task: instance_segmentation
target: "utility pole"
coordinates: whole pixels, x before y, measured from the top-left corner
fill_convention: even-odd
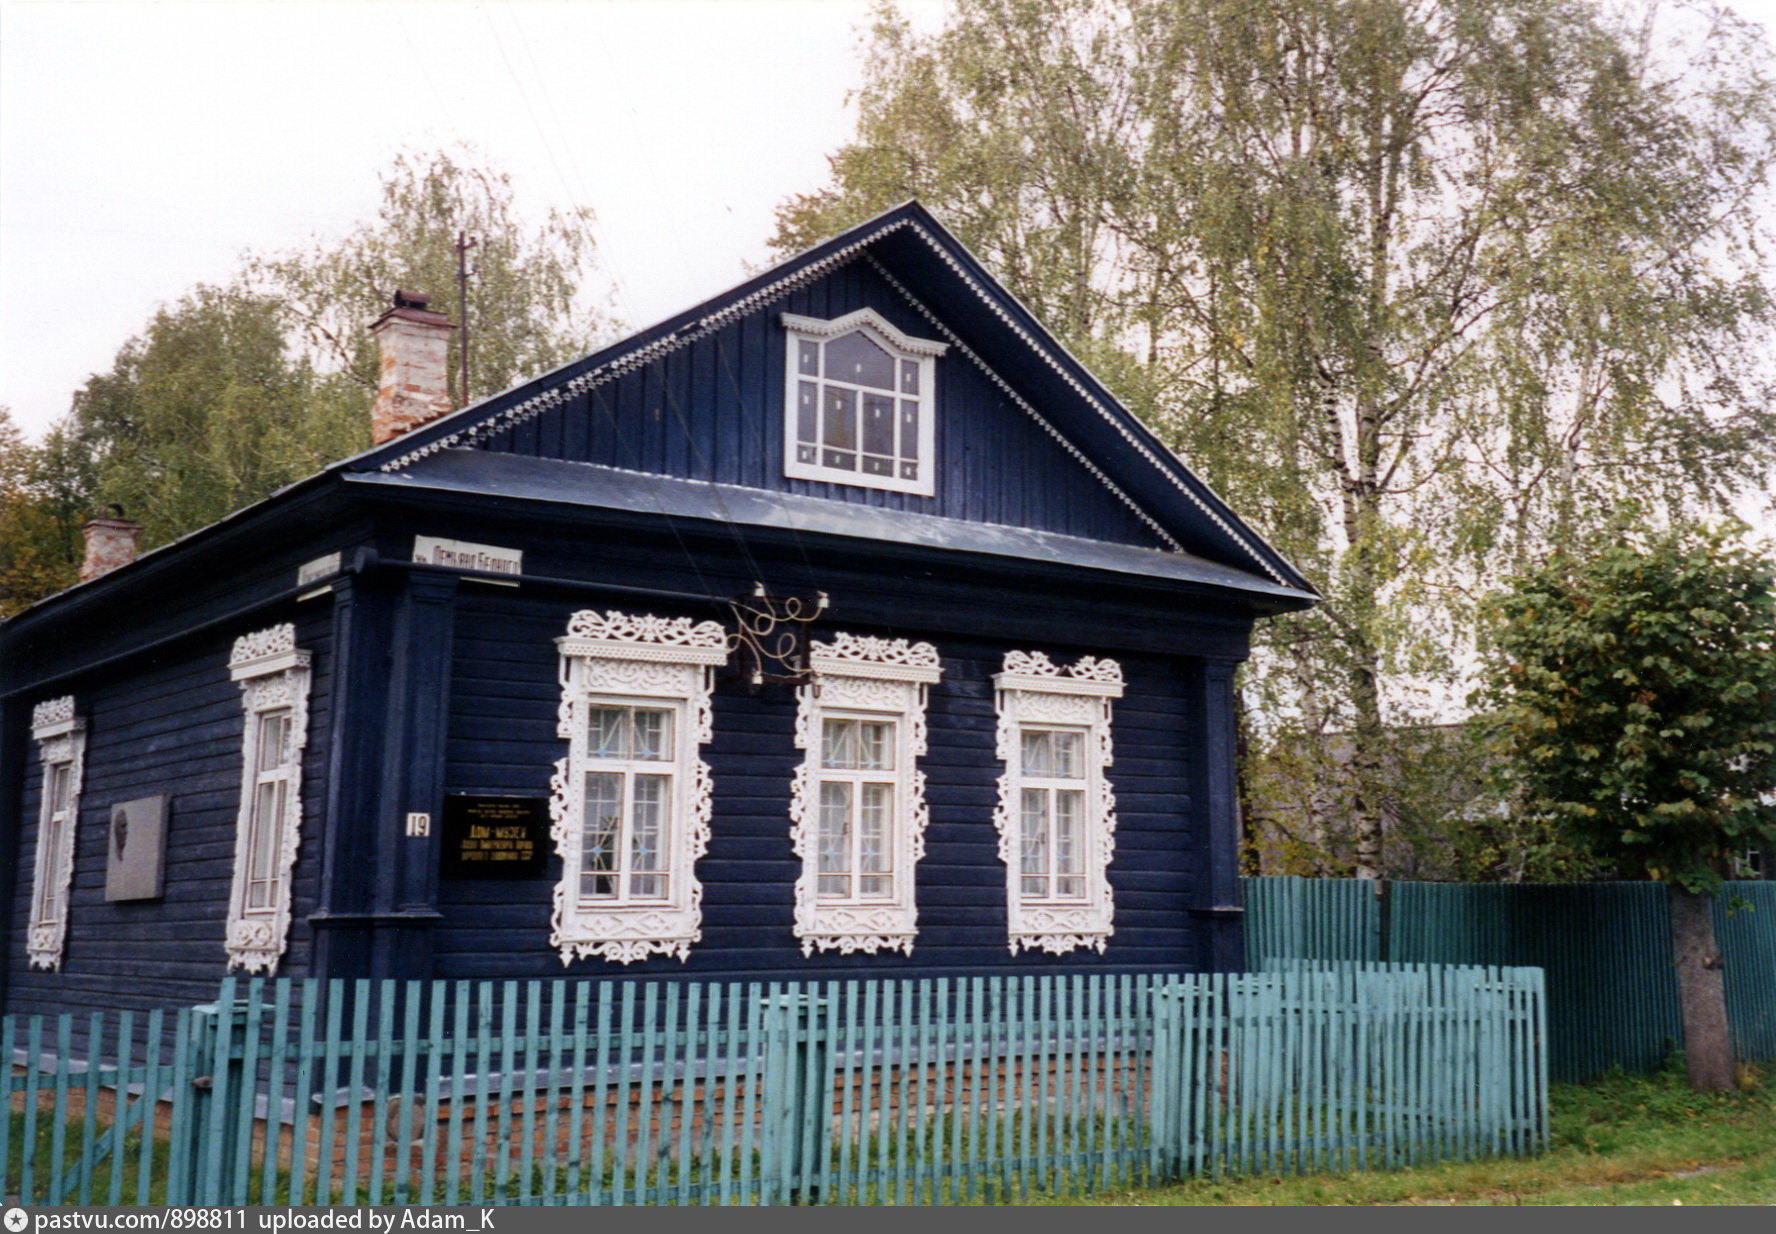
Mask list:
[[[460,368],[459,389],[459,407],[466,407],[470,401],[469,386],[470,364],[470,326],[467,296],[467,289],[469,274],[467,259],[468,251],[477,245],[477,240],[460,231],[454,246],[457,258],[457,278],[459,298],[458,335]]]

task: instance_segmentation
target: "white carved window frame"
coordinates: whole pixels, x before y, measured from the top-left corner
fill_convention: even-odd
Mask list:
[[[42,776],[31,911],[27,935],[27,952],[30,966],[59,972],[64,953],[84,762],[85,722],[76,715],[73,695],[40,702],[33,711],[32,734],[38,745]]]
[[[240,637],[234,643],[229,662],[231,679],[239,685],[244,713],[241,792],[237,822],[236,851],[225,940],[229,968],[260,974],[273,974],[286,949],[291,918],[292,876],[300,841],[302,760],[307,738],[311,654],[297,647],[294,624],[285,623]],[[269,849],[272,886],[271,904],[249,906],[249,888],[257,844]],[[275,761],[262,768],[262,740],[268,718],[284,712],[283,743]],[[258,818],[261,783],[284,782],[281,805],[268,820]]]
[[[1025,948],[1059,954],[1084,947],[1103,952],[1113,931],[1114,903],[1107,870],[1114,851],[1115,801],[1108,771],[1112,763],[1112,703],[1124,693],[1120,666],[1115,660],[1085,657],[1063,670],[1041,652],[1012,651],[1006,654],[1003,671],[994,675],[997,714],[996,753],[1003,764],[994,819],[998,834],[998,850],[1007,875],[1008,946],[1013,956]],[[1022,735],[1025,728],[1084,730],[1085,813],[1082,838],[1086,892],[1082,903],[1024,896],[1020,868],[1023,787]]]
[[[794,931],[805,956],[835,948],[842,954],[898,950],[910,955],[916,935],[915,868],[925,851],[924,836],[929,820],[924,777],[915,760],[927,752],[927,688],[941,676],[940,660],[932,644],[838,633],[833,643],[812,642],[808,658],[813,679],[799,687],[794,744],[806,753],[792,780],[790,812],[792,847],[802,863],[796,886]],[[895,724],[894,805],[888,846],[892,855],[893,894],[880,900],[839,903],[823,900],[818,893],[818,868],[823,722],[828,716],[888,720]]]
[[[785,313],[779,317],[787,335],[784,416],[784,467],[786,476],[928,496],[935,495],[935,449],[936,437],[935,362],[948,348],[948,344],[905,334],[874,309],[862,308],[830,320]],[[860,330],[893,358],[897,379],[891,395],[898,410],[905,401],[917,404],[917,430],[916,477],[908,480],[900,475],[906,452],[896,449],[894,476],[875,475],[856,469],[829,466],[799,458],[798,410],[802,383],[810,380],[818,391],[833,381],[820,373],[804,373],[799,362],[802,343],[813,344],[823,356],[825,342]],[[916,372],[916,391],[907,393],[900,375],[904,363]],[[865,388],[838,380],[839,387],[861,391]],[[818,426],[822,399],[816,395],[816,422]],[[853,452],[862,455],[861,440]]]
[[[567,636],[557,639],[562,694],[558,717],[558,735],[570,743],[567,757],[558,761],[551,782],[552,836],[564,869],[555,889],[551,941],[565,964],[595,956],[627,965],[657,952],[685,959],[700,937],[702,889],[694,865],[708,850],[712,809],[711,771],[697,751],[712,739],[713,671],[729,657],[729,636],[717,622],[583,610],[571,616]],[[668,891],[665,897],[627,902],[613,899],[582,900],[580,893],[586,777],[593,761],[590,757],[589,708],[606,704],[671,707],[679,719],[673,726],[672,792],[665,837]]]

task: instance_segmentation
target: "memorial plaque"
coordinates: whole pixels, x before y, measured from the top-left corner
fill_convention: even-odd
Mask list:
[[[160,899],[163,894],[164,851],[167,797],[157,796],[113,804],[108,829],[105,898],[111,902]]]
[[[548,798],[452,795],[445,798],[442,820],[441,877],[459,879],[519,879],[540,877],[544,872],[550,845],[549,807]]]

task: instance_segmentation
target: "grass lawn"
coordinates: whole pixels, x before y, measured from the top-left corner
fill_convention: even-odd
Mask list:
[[[1690,1093],[1679,1074],[1668,1072],[1654,1077],[1617,1077],[1582,1086],[1555,1086],[1551,1095],[1552,1145],[1549,1154],[1529,1160],[1506,1159],[1386,1172],[1193,1182],[1150,1190],[1108,1192],[1076,1203],[1103,1205],[1691,1205],[1776,1204],[1776,1087],[1769,1080],[1738,1094],[1713,1096]]]

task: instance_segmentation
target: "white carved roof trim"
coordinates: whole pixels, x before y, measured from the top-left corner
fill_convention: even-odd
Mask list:
[[[900,351],[915,355],[937,357],[948,351],[948,344],[939,341],[920,338],[906,334],[873,308],[864,307],[830,320],[811,317],[785,312],[780,315],[780,322],[786,329],[822,337],[837,337],[860,327],[868,327],[881,335]]]
[[[557,386],[550,387],[493,415],[428,443],[379,466],[382,472],[393,472],[440,451],[459,446],[470,446],[525,422],[576,397],[695,342],[768,305],[856,259],[866,247],[887,234],[908,226],[909,220],[899,219],[772,283],[767,284],[719,310],[634,350],[623,352],[602,365],[583,372]]]
[[[1159,459],[1147,442],[1138,437],[1112,413],[1109,407],[1092,393],[1060,363],[1051,349],[1040,344],[1009,314],[996,296],[983,286],[928,232],[915,222],[908,226],[975,294],[978,300],[1010,329],[1132,447],[1165,476],[1174,488],[1246,552],[1276,582],[1289,587],[1289,581],[1207,501],[1199,496]],[[1207,484],[1193,474],[1193,478],[1224,508],[1232,510]],[[1063,346],[1057,341],[1053,345],[1067,355]]]

